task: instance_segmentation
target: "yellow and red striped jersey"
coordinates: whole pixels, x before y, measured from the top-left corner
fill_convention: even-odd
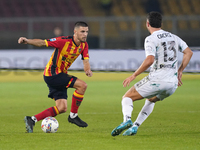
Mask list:
[[[45,68],[44,73],[45,76],[52,76],[61,73],[67,73],[67,70],[80,54],[82,55],[82,59],[89,59],[88,49],[88,45],[87,42],[83,42],[79,45],[76,45],[76,44],[73,39],[73,36],[60,36],[62,37],[58,37],[50,39],[45,40],[47,48],[48,47],[54,47],[55,49],[50,59]]]

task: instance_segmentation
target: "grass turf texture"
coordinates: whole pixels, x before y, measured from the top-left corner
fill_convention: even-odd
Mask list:
[[[45,109],[55,105],[55,102],[47,97],[48,89],[42,78],[42,73],[34,72],[1,72],[0,77],[0,107],[1,105],[0,114],[1,127],[0,130],[0,150],[33,150],[62,149],[85,150],[129,150],[133,149],[138,150],[196,150],[200,149],[200,121],[199,117],[200,109],[199,93],[200,75],[195,75],[183,74],[183,86],[177,89],[177,91],[170,97],[161,102],[156,103],[153,113],[149,117],[141,126],[138,131],[137,135],[128,137],[120,135],[116,137],[111,137],[111,131],[122,122],[121,103],[121,97],[129,88],[122,88],[122,81],[132,73],[94,73],[94,76],[90,78],[86,77],[83,72],[69,72],[87,82],[88,86],[83,102],[79,110],[79,116],[90,125],[86,128],[80,128],[72,124],[68,123],[67,118],[70,112],[71,98],[74,89],[68,89],[68,109],[66,113],[56,116],[60,126],[57,133],[49,134],[42,131],[40,127],[41,121],[37,123],[34,129],[34,133],[29,134],[25,132],[25,126],[23,119],[25,115],[33,115],[42,111]],[[135,120],[144,103],[144,100],[134,102],[134,108],[132,118],[133,122]],[[148,74],[141,74],[131,85],[142,78]]]

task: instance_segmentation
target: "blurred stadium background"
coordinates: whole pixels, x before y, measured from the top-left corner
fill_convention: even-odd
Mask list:
[[[199,108],[200,54],[199,48],[200,46],[200,0],[0,0],[0,94],[1,98],[0,105],[1,107],[0,150],[26,149],[30,150],[34,149],[41,150],[52,148],[80,150],[124,149],[128,150],[137,149],[144,150],[148,149],[159,150],[165,149],[182,150],[195,150],[200,149],[199,136]],[[151,117],[141,128],[137,137],[127,138],[121,136],[114,138],[110,136],[111,130],[122,120],[121,111],[121,98],[127,89],[122,87],[122,81],[130,75],[141,64],[145,57],[143,45],[145,37],[149,34],[145,26],[146,14],[151,11],[158,11],[162,13],[164,18],[163,25],[163,29],[179,35],[192,49],[194,53],[192,60],[186,68],[186,72],[197,72],[192,74],[184,74],[183,79],[184,87],[178,88],[176,94],[163,103],[159,103]],[[57,118],[60,124],[59,133],[54,135],[44,134],[40,128],[40,123],[37,124],[32,135],[24,134],[24,125],[22,121],[24,116],[34,114],[53,105],[54,101],[47,99],[48,89],[44,81],[42,72],[52,53],[53,48],[39,48],[28,45],[18,44],[18,37],[23,36],[30,38],[42,38],[40,39],[52,38],[59,35],[73,35],[73,29],[74,23],[79,20],[86,21],[89,25],[90,30],[88,38],[91,68],[98,70],[94,74],[92,78],[88,78],[84,73],[77,71],[83,68],[80,57],[74,62],[70,69],[74,67],[76,71],[70,73],[89,84],[83,105],[80,109],[82,117],[86,119],[90,127],[82,130],[72,125],[67,123],[66,115],[59,115]],[[143,100],[135,104],[133,118],[136,118],[143,104]],[[74,91],[69,89],[69,96],[68,107],[71,103],[71,97]],[[147,73],[143,73],[137,78],[132,85],[144,77]],[[71,109],[68,108],[67,115]]]
[[[86,21],[89,25],[90,32],[89,30],[88,42],[90,50],[90,62],[92,65],[92,70],[111,71],[134,71],[140,65],[144,58],[143,45],[145,37],[149,34],[145,26],[146,18],[146,14],[151,11],[160,11],[163,15],[163,26],[162,28],[180,36],[191,48],[195,53],[185,71],[186,72],[200,72],[200,63],[199,59],[200,55],[200,40],[200,0],[56,0],[0,0],[0,54],[0,70],[10,69],[38,69],[43,70],[52,52],[53,48],[40,48],[29,45],[18,44],[18,38],[22,36],[29,38],[34,38],[47,39],[62,35],[73,35],[73,26],[76,21]],[[81,59],[76,60],[70,68],[71,70],[82,70]],[[180,54],[179,60],[182,59]],[[135,50],[133,54],[131,50]]]
[[[146,13],[153,11],[159,11],[164,15],[163,29],[170,31],[178,35],[187,42],[190,47],[196,47],[200,46],[199,38],[200,36],[200,0],[55,0],[0,0],[0,37],[1,45],[0,49],[36,49],[36,47],[25,45],[19,45],[16,40],[21,36],[25,36],[29,38],[50,38],[55,36],[54,31],[57,27],[61,29],[62,35],[73,35],[73,26],[76,21],[79,20],[87,21],[90,27],[90,31],[88,41],[90,48],[95,49],[139,49],[143,48],[143,42],[145,37],[149,34],[145,29]]]

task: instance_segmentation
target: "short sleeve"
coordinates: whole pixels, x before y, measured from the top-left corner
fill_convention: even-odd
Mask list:
[[[82,60],[89,59],[88,49],[89,47],[86,41],[83,45],[84,47],[84,48],[81,54],[82,56]]]
[[[46,39],[45,41],[46,43],[46,47],[50,47],[59,48],[63,47],[65,43],[65,40],[62,39],[62,37],[54,37],[56,38]]]
[[[147,36],[149,37],[146,37],[144,45],[146,57],[150,55],[151,55],[155,56],[156,52],[156,44],[155,46],[154,42],[151,37]]]
[[[184,41],[179,37],[178,36],[179,49],[180,52],[183,52],[188,46],[185,41]]]

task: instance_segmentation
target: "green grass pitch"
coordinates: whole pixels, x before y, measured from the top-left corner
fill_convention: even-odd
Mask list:
[[[95,72],[91,78],[85,76],[83,72],[69,72],[85,81],[89,85],[79,111],[80,118],[87,122],[89,126],[86,128],[80,128],[72,124],[68,123],[67,118],[70,112],[71,98],[74,89],[68,89],[68,109],[66,113],[56,116],[60,126],[57,133],[44,133],[40,127],[42,121],[38,122],[34,128],[34,133],[25,133],[25,125],[23,121],[24,116],[37,114],[45,109],[55,105],[55,102],[47,97],[48,89],[43,80],[42,73],[34,72],[0,72],[0,121],[1,125],[0,130],[0,150],[47,150],[51,149],[60,150],[62,149],[67,150],[200,150],[200,98],[200,75],[195,75],[183,74],[183,86],[178,88],[176,92],[170,97],[161,102],[156,103],[153,113],[149,117],[141,126],[135,136],[124,136],[120,135],[115,137],[111,137],[111,131],[122,122],[121,101],[121,97],[129,88],[123,88],[122,81],[132,73],[103,73]],[[144,103],[144,100],[134,102],[134,108],[131,121],[135,120]],[[132,84],[148,74],[142,74]]]

